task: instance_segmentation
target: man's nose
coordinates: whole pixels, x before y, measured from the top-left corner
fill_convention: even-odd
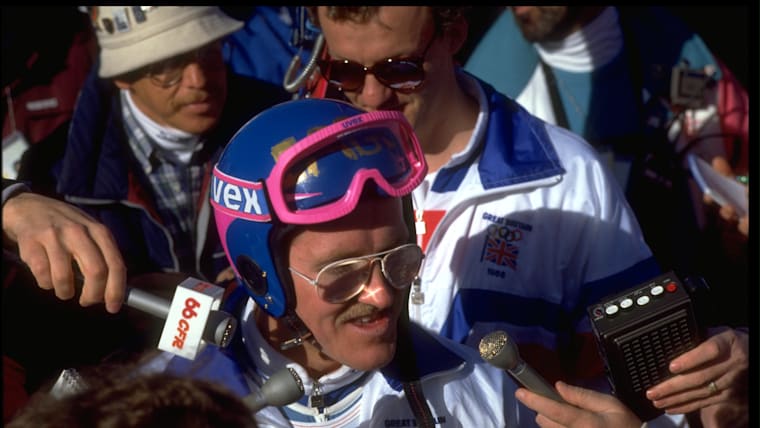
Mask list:
[[[382,271],[380,261],[376,260],[373,264],[367,284],[359,296],[359,301],[370,304],[379,308],[384,308],[392,306],[395,295],[395,289],[388,281]]]
[[[187,64],[183,70],[182,84],[186,86],[197,88],[201,88],[205,86],[207,78],[207,71],[197,62],[192,62]]]
[[[364,85],[359,91],[357,99],[359,106],[368,111],[372,111],[380,109],[393,94],[393,90],[384,85],[372,74],[368,74],[365,76]]]

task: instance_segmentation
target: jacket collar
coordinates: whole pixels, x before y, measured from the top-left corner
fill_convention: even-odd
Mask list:
[[[559,175],[565,172],[551,141],[546,132],[544,122],[532,115],[513,100],[498,92],[492,86],[462,70],[458,71],[458,81],[468,93],[478,100],[481,110],[471,139],[464,151],[458,154],[445,166],[438,171],[432,189],[439,192],[457,189],[461,183],[470,167],[479,156],[478,173],[483,189],[491,189]]]

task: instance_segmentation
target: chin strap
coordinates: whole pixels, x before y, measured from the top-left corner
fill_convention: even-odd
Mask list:
[[[302,345],[307,341],[321,350],[321,346],[319,344],[314,338],[312,334],[308,329],[300,318],[292,311],[290,309],[284,317],[284,319],[292,330],[296,332],[296,337],[282,342],[279,349],[283,351]]]
[[[433,416],[430,408],[424,395],[419,372],[417,365],[417,360],[411,333],[411,322],[409,318],[408,310],[403,310],[398,322],[397,348],[396,353],[399,363],[399,379],[402,383],[406,399],[415,417],[417,425],[416,426],[424,428],[434,428],[436,424],[436,420]],[[407,290],[404,301],[408,301],[409,295]]]
[[[404,388],[406,398],[415,416],[417,422],[417,426],[424,428],[434,428],[436,424],[422,390],[422,386],[420,380],[408,382],[403,382],[403,390]]]

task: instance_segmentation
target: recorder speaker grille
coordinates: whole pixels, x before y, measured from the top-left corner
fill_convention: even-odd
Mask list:
[[[683,309],[656,322],[641,331],[633,332],[615,339],[621,351],[633,392],[644,392],[648,388],[666,379],[668,371],[667,362],[692,348],[691,339],[691,334],[687,320],[687,312]]]

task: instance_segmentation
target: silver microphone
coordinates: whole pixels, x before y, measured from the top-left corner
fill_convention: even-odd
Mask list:
[[[264,408],[270,406],[285,406],[297,400],[303,396],[304,392],[304,387],[301,379],[292,368],[286,367],[274,373],[268,380],[264,382],[260,389],[246,396],[243,400],[250,410],[255,413]]]
[[[566,403],[552,386],[539,374],[528,365],[520,356],[516,345],[504,331],[495,331],[484,336],[479,343],[479,350],[481,357],[495,367],[505,370],[517,381],[524,387],[535,393],[562,403]]]

